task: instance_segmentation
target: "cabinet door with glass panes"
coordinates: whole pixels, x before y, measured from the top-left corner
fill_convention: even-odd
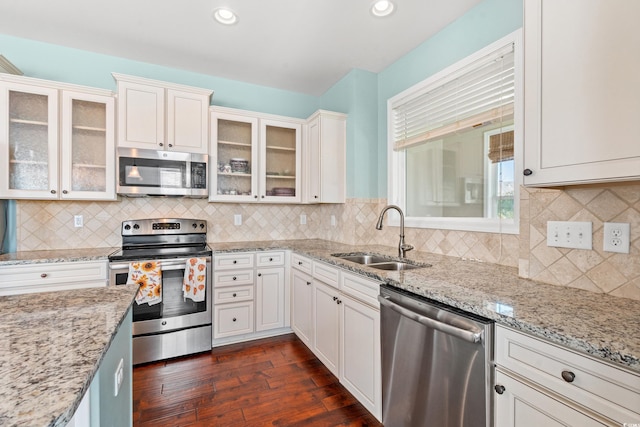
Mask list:
[[[0,82],[0,197],[12,198],[57,199],[58,194],[58,90],[41,86],[34,86],[11,82]]]
[[[301,178],[302,174],[300,169],[301,161],[301,124],[292,122],[265,119],[260,121],[261,163],[260,188],[260,197],[262,201],[295,203],[301,201]]]
[[[258,179],[258,118],[213,111],[211,115],[211,152],[210,164],[212,181],[209,200],[214,201],[243,202],[259,200]]]
[[[61,199],[115,199],[115,178],[114,97],[68,91],[62,91],[62,134],[60,155],[61,173]]]

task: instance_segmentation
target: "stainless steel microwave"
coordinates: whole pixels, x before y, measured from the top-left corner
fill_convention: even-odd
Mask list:
[[[160,151],[119,147],[117,167],[118,177],[117,194],[132,196],[182,196],[198,198],[208,197],[208,181],[207,177],[208,155],[168,151]]]

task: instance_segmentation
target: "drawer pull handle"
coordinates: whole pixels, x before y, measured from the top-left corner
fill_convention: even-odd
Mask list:
[[[505,391],[506,390],[504,386],[499,384],[495,385],[494,389],[498,395],[499,394],[502,395]]]
[[[233,297],[236,297],[238,295],[235,293],[233,293]]]
[[[39,276],[42,278],[46,278],[48,275],[47,273],[43,273]]]
[[[235,317],[231,320],[234,322],[238,321],[237,320]]]
[[[233,281],[237,280],[237,277],[236,276],[233,276],[232,280],[235,280]]]
[[[573,382],[575,378],[575,374],[573,372],[564,370],[566,371],[562,371],[561,375],[564,380],[569,383]]]

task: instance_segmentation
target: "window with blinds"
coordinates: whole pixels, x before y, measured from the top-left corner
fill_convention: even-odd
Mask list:
[[[521,141],[518,118],[521,100],[518,84],[520,80],[519,39],[520,35],[518,31],[452,66],[389,100],[388,105],[389,150],[390,156],[389,201],[404,207],[408,226],[517,233],[519,175],[514,174]]]

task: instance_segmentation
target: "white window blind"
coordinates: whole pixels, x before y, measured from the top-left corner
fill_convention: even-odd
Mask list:
[[[513,118],[515,89],[514,84],[514,45],[510,44],[467,65],[456,72],[401,100],[392,106],[394,150],[399,151],[414,145],[441,138],[447,135],[483,124]]]

